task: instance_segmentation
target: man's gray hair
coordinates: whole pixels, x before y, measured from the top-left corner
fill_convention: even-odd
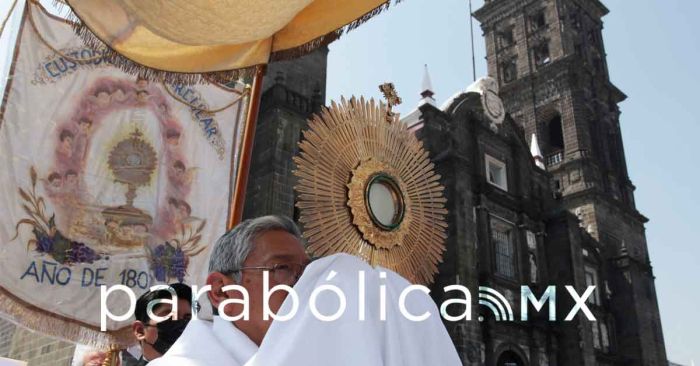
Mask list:
[[[210,257],[209,266],[209,273],[215,272],[232,273],[236,281],[240,281],[240,273],[235,272],[243,266],[243,263],[254,247],[254,240],[260,235],[268,231],[278,230],[288,232],[297,238],[304,245],[300,230],[296,224],[290,219],[284,216],[270,215],[246,220],[242,222],[219,238],[216,243]]]

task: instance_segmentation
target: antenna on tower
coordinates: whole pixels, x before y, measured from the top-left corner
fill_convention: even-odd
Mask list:
[[[469,7],[470,27],[471,47],[472,65],[473,77],[473,81],[476,81],[475,57],[474,44],[473,18],[472,9],[472,0],[469,0]]]

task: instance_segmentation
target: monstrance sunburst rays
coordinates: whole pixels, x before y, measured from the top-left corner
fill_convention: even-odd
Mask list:
[[[384,103],[353,98],[348,101],[343,97],[340,104],[333,102],[312,118],[300,146],[300,153],[294,160],[297,165],[297,205],[310,251],[318,257],[343,252],[359,256],[374,266],[381,266],[397,272],[413,283],[431,283],[444,251],[446,225],[443,188],[426,151],[419,140],[394,116],[387,120],[388,108]]]

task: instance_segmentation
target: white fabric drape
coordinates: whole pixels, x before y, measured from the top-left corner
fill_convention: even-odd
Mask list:
[[[235,366],[282,366],[293,365],[316,366],[423,366],[428,365],[455,366],[462,365],[453,344],[442,322],[436,305],[428,295],[418,291],[411,292],[406,298],[406,311],[415,316],[428,312],[431,316],[426,320],[414,323],[399,312],[399,299],[401,292],[411,284],[396,273],[382,268],[373,268],[358,258],[345,254],[336,254],[316,261],[309,266],[294,288],[299,296],[299,312],[289,321],[274,321],[259,348],[232,324],[216,316],[212,322],[200,320],[192,321],[184,333],[167,354],[149,365],[158,366],[172,365],[185,366],[224,365]],[[313,290],[324,285],[334,285],[345,294],[347,305],[344,315],[337,320],[328,322],[321,321],[311,312],[310,299]],[[316,300],[318,312],[322,315],[331,315],[337,311],[339,302],[334,295],[320,294]],[[361,293],[357,276],[360,271],[365,271],[365,320],[359,319]],[[386,288],[386,321],[380,319],[380,285]],[[293,304],[289,295],[277,314],[288,314]],[[382,272],[386,272],[386,280],[380,277]],[[335,273],[329,281],[330,273]]]
[[[333,365],[338,366],[423,366],[427,365],[456,366],[461,364],[453,344],[442,322],[437,308],[430,296],[418,291],[413,291],[405,298],[406,309],[409,314],[417,316],[427,312],[431,315],[427,320],[416,322],[408,319],[399,311],[399,299],[401,292],[411,284],[396,273],[380,267],[373,268],[359,258],[345,254],[335,254],[312,263],[294,288],[299,295],[301,305],[295,319],[284,322],[274,321],[256,355],[246,366],[308,365],[313,366]],[[341,289],[347,300],[347,307],[342,317],[337,320],[328,322],[321,321],[312,313],[309,300],[313,291],[323,285],[334,285]],[[335,294],[325,293],[317,296],[317,311],[323,315],[333,315],[339,308],[339,301]],[[380,286],[386,286],[386,321],[381,321]],[[361,294],[358,277],[360,271],[365,273],[365,295]],[[287,314],[292,305],[289,296],[278,314]],[[359,320],[360,300],[364,295],[365,321]],[[386,273],[386,280],[380,277],[382,272]],[[332,271],[336,275],[328,281]]]

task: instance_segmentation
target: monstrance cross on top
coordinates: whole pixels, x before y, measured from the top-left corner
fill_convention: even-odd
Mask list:
[[[379,90],[383,93],[384,97],[387,101],[388,107],[386,118],[387,122],[391,123],[393,121],[396,114],[392,111],[392,107],[398,105],[402,103],[402,99],[398,95],[395,88],[394,83],[389,82],[379,85]]]

